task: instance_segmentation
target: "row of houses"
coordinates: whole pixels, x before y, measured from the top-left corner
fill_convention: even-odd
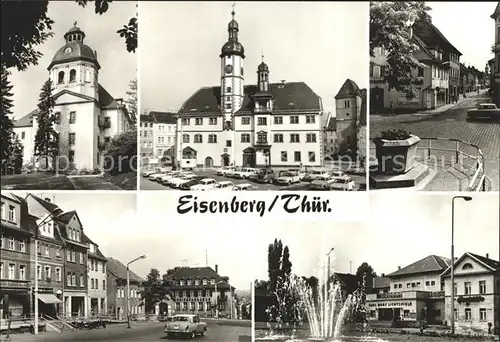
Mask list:
[[[34,314],[35,286],[35,276],[38,281],[39,314],[55,318],[88,317],[98,315],[107,315],[123,319],[126,306],[125,302],[126,268],[119,260],[105,257],[97,244],[86,233],[76,210],[65,211],[49,198],[41,198],[32,194],[23,197],[13,194],[1,193],[1,227],[0,236],[1,246],[0,279],[1,317],[5,318],[9,314],[13,317],[30,317]],[[130,314],[140,315],[144,313],[140,292],[142,279],[134,273],[130,271]]]

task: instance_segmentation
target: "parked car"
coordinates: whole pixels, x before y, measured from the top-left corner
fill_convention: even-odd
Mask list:
[[[274,172],[273,169],[269,168],[261,168],[263,169],[259,169],[255,174],[250,175],[249,179],[252,181],[259,183],[273,183],[276,177]]]
[[[229,166],[225,166],[216,170],[216,174],[220,176],[226,176],[228,171],[232,171],[236,169],[235,167]]]
[[[165,178],[164,181],[164,185],[172,186],[173,182],[174,182],[183,178],[186,176],[194,175],[192,172],[188,171],[183,171],[179,172],[172,177]]]
[[[166,324],[164,331],[168,339],[175,336],[182,336],[190,338],[195,338],[197,335],[202,336],[206,333],[207,329],[206,323],[202,322],[201,323],[198,315],[190,314],[181,314],[173,316],[173,321]]]
[[[226,172],[225,176],[231,178],[235,178],[236,173],[237,173],[243,170],[239,167],[235,167],[226,171]]]
[[[153,169],[145,170],[142,172],[142,176],[145,177],[149,177],[151,174],[161,172],[161,169],[159,168],[155,168]]]
[[[252,184],[246,183],[242,183],[244,184],[239,184],[235,185],[232,189],[232,191],[243,191],[254,190],[255,188]]]
[[[329,175],[323,175],[325,176],[320,176],[318,177],[309,184],[311,184],[311,188],[315,190],[330,190],[331,186],[331,184],[334,180],[335,178]]]
[[[355,182],[349,177],[342,177],[340,178],[333,178],[334,180],[330,185],[330,189],[335,190],[350,191],[354,190],[355,186]]]
[[[188,174],[186,174],[181,177],[174,178],[169,180],[168,183],[169,186],[173,188],[179,188],[180,185],[184,183],[189,181],[189,180],[197,178],[198,176],[192,173]]]
[[[325,176],[329,176],[329,173],[327,169],[314,169],[312,170],[307,172],[305,176],[304,176],[302,180],[304,181],[311,182],[318,178]]]
[[[151,174],[149,177],[149,180],[155,181],[159,182],[160,180],[163,176],[171,174],[172,171],[164,169],[165,170],[160,170],[159,172]]]
[[[301,168],[291,168],[293,169],[288,169],[288,171],[293,172],[297,172],[300,178],[301,181],[306,175],[305,169]]]
[[[466,119],[468,121],[480,118],[488,118],[493,119],[500,120],[500,110],[495,104],[491,103],[481,103],[475,108],[468,110]]]
[[[334,171],[330,172],[330,176],[333,177],[341,178],[350,177],[347,175],[342,171],[338,170],[339,171]]]
[[[211,178],[203,178],[198,184],[191,187],[190,190],[197,191],[205,191],[214,188],[217,183],[218,183],[215,179]]]
[[[186,182],[184,182],[179,185],[179,189],[182,190],[191,190],[191,186],[192,187],[200,183],[201,180],[205,178],[205,177],[200,176],[196,176]]]
[[[231,190],[234,185],[233,182],[229,181],[220,181],[222,182],[218,182],[211,190]]]
[[[281,171],[278,178],[274,181],[278,184],[281,185],[289,185],[300,182],[300,177],[299,173],[295,172],[287,171]]]
[[[258,171],[258,169],[254,168],[243,168],[242,170],[234,172],[234,178],[243,179],[247,179],[252,175],[257,173]]]
[[[158,177],[157,181],[162,184],[166,185],[168,180],[172,178],[177,177],[183,171],[170,171]]]

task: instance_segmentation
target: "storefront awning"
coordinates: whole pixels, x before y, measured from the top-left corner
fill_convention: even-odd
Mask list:
[[[47,304],[58,304],[63,302],[59,299],[53,294],[38,294],[38,299],[44,303]]]

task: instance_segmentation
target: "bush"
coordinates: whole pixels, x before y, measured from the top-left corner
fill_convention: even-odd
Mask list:
[[[394,141],[395,140],[405,140],[411,137],[411,133],[408,132],[402,129],[395,129],[393,130],[382,131],[381,134],[381,139]]]
[[[136,172],[137,168],[137,130],[122,133],[113,138],[110,142],[104,154],[104,170],[110,174],[114,175],[131,172]]]

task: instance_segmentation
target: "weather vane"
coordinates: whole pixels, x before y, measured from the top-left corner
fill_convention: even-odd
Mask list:
[[[262,48],[262,53],[261,58],[262,56],[262,62],[264,62],[264,55],[263,50]]]
[[[232,8],[232,15],[234,18],[235,12],[234,7],[235,9],[235,3],[233,3]]]
[[[77,22],[77,21],[74,21],[74,25],[76,28]]]

